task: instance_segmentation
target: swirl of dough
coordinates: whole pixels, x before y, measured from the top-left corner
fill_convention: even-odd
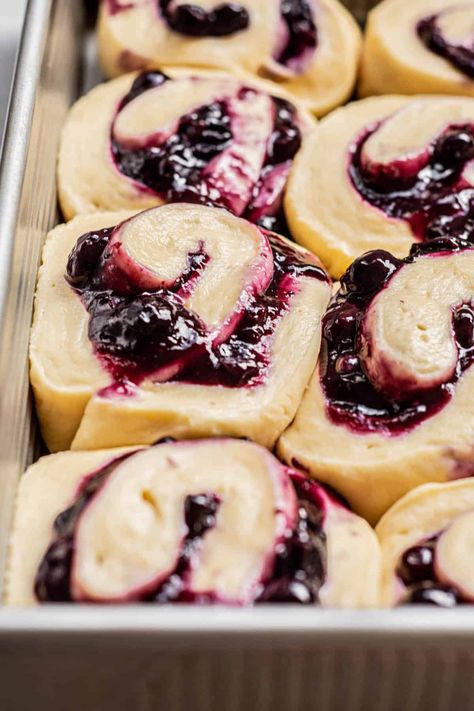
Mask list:
[[[474,234],[474,190],[473,186],[474,132],[474,100],[462,97],[421,97],[413,98],[388,96],[362,100],[337,110],[321,121],[300,152],[291,172],[285,199],[285,209],[291,232],[295,239],[317,254],[335,277],[339,277],[353,259],[369,249],[385,249],[400,257],[405,257],[414,240],[428,240],[449,234],[470,240]]]
[[[271,453],[254,443],[228,439],[165,441],[147,449],[139,450],[63,453],[42,459],[26,474],[21,483],[9,564],[7,599],[12,604],[31,604],[35,602],[177,602],[247,604],[258,602],[289,602],[337,607],[362,607],[379,603],[380,555],[376,536],[368,524],[348,510],[320,486],[281,464]],[[33,519],[28,513],[31,502],[36,501],[39,482],[52,493]],[[363,568],[364,577],[354,573]]]
[[[291,165],[304,137],[315,125],[311,116],[288,101],[283,93],[269,94],[275,88],[261,79],[244,83],[236,78],[223,73],[174,69],[166,72],[154,71],[119,78],[96,88],[73,107],[63,132],[58,167],[58,183],[61,206],[66,217],[99,209],[141,209],[169,202],[188,202],[224,207],[236,214],[271,229],[287,230],[282,208],[282,198]]]
[[[265,76],[295,96],[313,113],[321,115],[349,98],[355,82],[361,42],[359,28],[347,10],[336,0],[282,0],[275,2],[248,0],[216,6],[215,0],[203,0],[198,4],[152,0],[131,0],[120,6],[113,0],[104,0],[101,5],[98,28],[100,60],[107,77],[115,77],[127,71],[174,66],[222,68],[240,76],[251,74]]]
[[[376,528],[382,551],[382,597],[384,605],[409,604],[428,604],[443,607],[452,607],[458,604],[474,602],[474,567],[471,563],[471,554],[474,537],[474,483],[468,479],[442,484],[426,484],[415,489],[404,496],[382,517]]]
[[[318,259],[274,234],[221,209],[179,203],[153,208],[132,216],[123,213],[83,216],[54,231],[46,246],[31,343],[32,381],[45,440],[52,449],[83,448],[139,443],[149,444],[164,436],[194,437],[221,434],[250,437],[270,446],[293,416],[318,355],[321,317],[330,297],[330,282]],[[59,340],[49,338],[53,329]]]
[[[474,379],[474,250],[470,242],[451,237],[415,245],[407,259],[399,260],[381,249],[367,253],[355,261],[341,279],[341,285],[323,319],[323,345],[320,363],[293,423],[280,439],[279,450],[286,462],[297,461],[319,480],[328,483],[345,496],[357,512],[374,521],[404,493],[421,483],[471,475],[472,443],[474,438],[472,396]]]
[[[363,48],[359,90],[361,96],[390,93],[413,94],[450,94],[474,96],[474,10],[471,0],[385,0],[369,13]]]

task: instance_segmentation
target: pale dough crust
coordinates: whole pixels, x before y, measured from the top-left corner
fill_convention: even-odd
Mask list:
[[[112,81],[99,85],[77,101],[71,109],[63,129],[59,153],[57,174],[59,198],[62,211],[67,220],[78,214],[104,210],[134,209],[139,210],[158,205],[163,202],[158,195],[139,186],[131,179],[119,172],[115,166],[110,152],[110,136],[112,123],[120,101],[128,92],[136,75],[128,74]],[[248,76],[237,78],[221,72],[209,70],[165,67],[163,71],[174,80],[160,89],[160,104],[151,103],[149,112],[140,117],[134,117],[134,125],[141,122],[144,130],[154,126],[157,130],[199,105],[207,104],[243,83],[260,91],[294,101],[285,90],[267,81]],[[309,131],[315,126],[314,119],[303,109],[296,104],[304,127]],[[189,76],[203,80],[195,83],[194,92],[190,91]],[[180,95],[178,89],[179,79],[183,79],[183,88]],[[125,130],[129,127],[122,121],[117,125]]]
[[[52,528],[55,517],[68,506],[73,499],[83,477],[100,468],[120,455],[137,448],[119,448],[121,449],[71,453],[64,452],[44,457],[30,467],[21,479],[17,496],[15,517],[9,547],[9,555],[5,583],[5,604],[20,606],[28,606],[36,603],[33,588],[33,583],[39,564],[52,539]]]
[[[381,546],[382,554],[382,603],[387,606],[395,605],[403,594],[404,586],[395,573],[401,555],[412,546],[443,530],[459,515],[474,508],[474,482],[470,480],[460,480],[443,484],[426,484],[409,492],[387,511],[378,524],[376,530]]]
[[[470,368],[456,384],[455,393],[450,402],[438,413],[403,435],[388,437],[378,433],[358,434],[345,427],[335,424],[328,418],[318,370],[314,374],[293,423],[284,433],[278,442],[278,453],[286,461],[305,466],[314,478],[331,485],[347,499],[355,511],[373,523],[398,499],[411,489],[426,482],[440,482],[459,476],[471,476],[474,469],[474,407],[472,395],[474,391],[474,369]]]
[[[44,457],[30,467],[20,482],[7,571],[5,604],[16,606],[27,606],[36,604],[33,588],[33,584],[39,564],[52,539],[52,528],[55,517],[70,504],[83,478],[132,448],[124,448],[91,452],[64,452]],[[323,607],[373,607],[379,605],[380,551],[376,535],[367,522],[338,505],[325,496],[327,509],[324,527],[327,538],[327,579],[320,592],[320,602]],[[226,442],[222,440],[218,445],[226,456],[223,466],[230,467],[233,461],[227,457]],[[234,447],[239,443],[231,442]]]
[[[236,74],[246,73],[267,76],[301,100],[308,109],[319,116],[347,100],[351,93],[356,79],[361,43],[361,33],[350,13],[336,0],[314,0],[314,10],[318,36],[318,45],[310,64],[301,75],[294,74],[271,59],[279,21],[279,3],[266,0],[243,0],[239,3],[248,9],[252,22],[247,30],[222,38],[194,38],[170,31],[165,23],[158,19],[154,2],[146,0],[131,9],[111,16],[103,3],[99,18],[98,35],[100,60],[106,76],[114,77],[127,71],[160,67],[167,65],[223,68]],[[215,6],[214,0],[200,0],[199,5],[206,8]]]
[[[472,0],[385,0],[369,13],[363,47],[359,89],[359,95],[364,96],[375,94],[397,93],[414,94],[420,93],[431,94],[449,94],[474,96],[474,82],[466,74],[459,70],[447,60],[428,49],[418,36],[416,26],[419,20],[452,8],[466,8],[466,18],[463,26],[467,33],[472,32]]]
[[[406,220],[389,218],[383,211],[365,201],[353,186],[348,173],[349,150],[365,129],[375,122],[391,117],[386,124],[367,141],[366,148],[368,155],[382,163],[424,148],[428,140],[446,125],[461,120],[474,122],[474,100],[465,98],[437,97],[419,97],[385,96],[361,100],[338,109],[320,122],[296,157],[290,174],[285,199],[285,211],[292,234],[297,241],[315,253],[323,262],[333,277],[338,278],[356,257],[368,250],[378,248],[388,250],[397,257],[406,257],[415,238]],[[389,138],[383,143],[377,140],[377,134],[383,131]]]
[[[134,397],[102,397],[96,393],[110,382],[110,377],[93,354],[87,331],[89,316],[79,298],[65,282],[64,275],[68,255],[80,235],[91,230],[116,225],[132,214],[121,212],[81,216],[54,229],[47,238],[38,283],[30,348],[30,376],[43,435],[50,450],[72,449],[95,449],[132,444],[150,444],[163,437],[192,438],[217,435],[246,436],[270,448],[293,417],[314,367],[319,350],[321,318],[329,299],[331,288],[327,282],[304,278],[299,293],[293,297],[290,308],[276,326],[268,375],[264,384],[251,388],[231,388],[173,383],[154,384],[149,379],[143,382]]]

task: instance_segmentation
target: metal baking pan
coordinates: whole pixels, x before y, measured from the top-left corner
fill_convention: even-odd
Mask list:
[[[406,608],[389,611],[340,611],[268,605],[249,609],[176,606],[133,606],[113,607],[52,605],[34,609],[0,609],[0,710],[42,709],[120,711],[124,710],[197,711],[340,711],[424,711],[468,710],[474,706],[474,609],[466,606],[452,611]],[[37,269],[44,235],[58,219],[55,189],[55,165],[60,130],[70,103],[99,78],[90,31],[86,30],[81,0],[29,0],[5,137],[0,189],[0,579],[4,570],[15,492],[20,475],[36,453],[36,427],[28,388],[27,350]],[[360,1],[352,4],[361,19],[364,3]]]

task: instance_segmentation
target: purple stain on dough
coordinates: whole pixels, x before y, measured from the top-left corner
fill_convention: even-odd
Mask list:
[[[444,36],[439,23],[441,13],[429,16],[424,18],[417,23],[416,30],[418,36],[423,43],[429,50],[448,61],[452,66],[464,74],[470,79],[474,79],[474,43],[472,39],[469,44],[465,43],[457,44],[450,43]]]
[[[280,64],[287,67],[296,73],[303,73],[316,50],[318,38],[313,9],[312,0],[281,0],[280,8],[283,40],[279,45],[275,60]]]

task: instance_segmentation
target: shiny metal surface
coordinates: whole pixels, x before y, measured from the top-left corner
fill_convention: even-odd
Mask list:
[[[474,609],[466,607],[451,611],[409,608],[390,611],[336,611],[307,608],[264,606],[250,609],[135,606],[101,608],[81,606],[48,606],[27,610],[0,608],[0,710],[11,711],[30,709],[124,711],[129,709],[171,711],[268,711],[367,711],[445,711],[472,708],[474,695]],[[4,565],[16,487],[19,477],[35,452],[35,425],[29,399],[27,372],[27,349],[36,274],[45,233],[57,219],[54,173],[59,134],[68,106],[78,94],[99,80],[92,39],[83,33],[81,0],[29,0],[7,131],[0,187],[0,579]]]

